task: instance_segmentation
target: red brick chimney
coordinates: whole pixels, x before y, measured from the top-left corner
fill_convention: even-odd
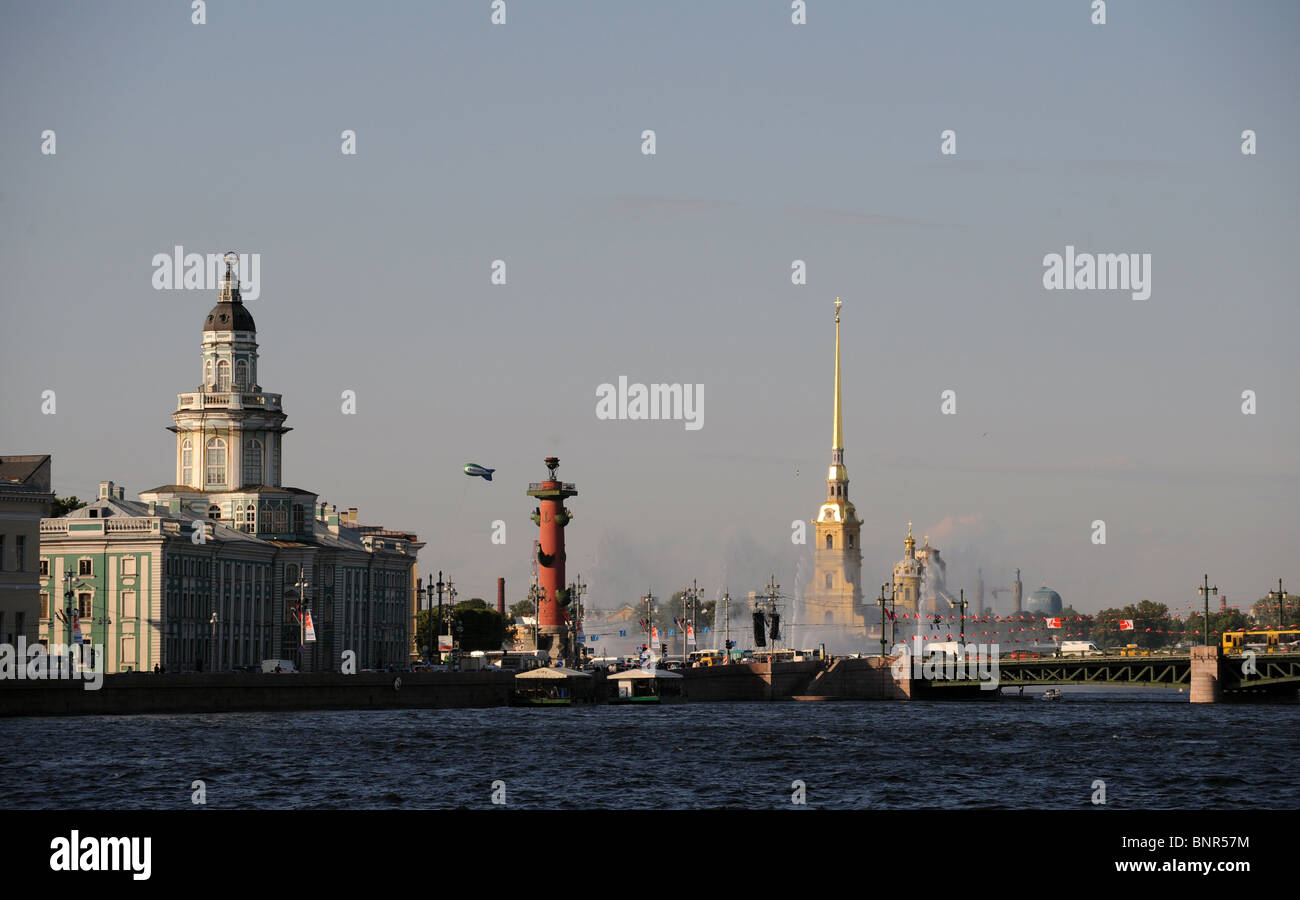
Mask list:
[[[499,577],[497,583],[497,601],[498,613],[504,617],[505,613],[505,581],[504,577]]]

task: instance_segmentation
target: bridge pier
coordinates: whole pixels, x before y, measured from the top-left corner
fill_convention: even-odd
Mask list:
[[[1221,674],[1220,670],[1221,648],[1217,646],[1195,646],[1190,649],[1190,703],[1213,703],[1220,702],[1222,698]]]

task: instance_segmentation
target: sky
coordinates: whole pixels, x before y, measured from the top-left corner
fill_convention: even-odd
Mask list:
[[[427,542],[420,569],[450,572],[464,597],[491,597],[502,575],[512,603],[526,592],[534,531],[527,488],[552,454],[579,491],[567,532],[568,574],[589,584],[588,604],[614,609],[651,590],[663,597],[697,579],[707,596],[761,589],[770,573],[793,594],[810,572],[811,546],[792,543],[792,523],[816,515],[830,458],[834,297],[842,298],[845,461],[862,527],[864,594],[873,597],[902,553],[908,521],[944,553],[949,588],[1006,587],[1019,567],[1028,593],[1044,582],[1085,613],[1150,599],[1188,613],[1204,573],[1232,603],[1250,604],[1282,580],[1299,588],[1300,419],[1294,365],[1300,6],[1284,3],[1111,2],[1101,25],[1086,2],[808,3],[807,24],[792,24],[790,3],[506,3],[506,24],[494,25],[488,3],[209,3],[201,25],[184,2],[0,4],[0,453],[52,453],[55,491],[87,497],[109,478],[136,493],[174,480],[175,395],[199,385],[201,327],[216,290],[154,290],[155,253],[259,253],[260,385],[285,399],[284,482]],[[702,425],[597,418],[597,389],[618,380],[703,386]],[[1150,254],[1150,297],[1135,301],[1128,290],[1046,290],[1044,256],[1077,252]],[[498,469],[491,484],[462,474],[469,461]],[[492,283],[493,260],[506,262],[506,284]],[[355,391],[356,414],[343,414],[342,392]],[[806,284],[792,284],[793,261],[806,264]]]

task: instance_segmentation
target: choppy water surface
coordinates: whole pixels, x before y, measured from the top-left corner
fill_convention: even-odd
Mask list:
[[[1191,706],[1183,695],[1148,691],[1119,694],[1070,693],[1059,704],[1007,698],[994,702],[692,704],[651,708],[610,707],[199,715],[0,719],[0,808],[190,808],[193,780],[203,780],[208,808],[490,808],[494,781],[503,781],[509,808],[789,808],[793,781],[802,780],[811,808],[1078,808],[1091,806],[1094,779],[1102,779],[1109,808],[1221,808],[1242,806],[1300,809],[1300,704]]]

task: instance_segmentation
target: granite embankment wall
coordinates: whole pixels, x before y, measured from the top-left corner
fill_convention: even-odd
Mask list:
[[[0,716],[189,713],[339,709],[457,708],[509,706],[515,685],[513,672],[450,672],[446,673],[265,674],[160,675],[136,673],[105,676],[100,690],[85,690],[85,682],[74,680],[0,680]]]
[[[849,700],[909,700],[912,694],[912,684],[906,677],[900,681],[893,679],[888,658],[837,659],[828,668],[818,661],[785,663],[758,663],[686,669],[680,672],[687,678],[686,690],[689,701],[737,701],[790,700],[796,697]]]
[[[901,679],[895,679],[890,667],[893,658],[875,658],[836,659],[828,669],[821,672],[810,681],[803,692],[805,696],[858,700],[908,700],[913,698],[913,685],[906,671]]]

